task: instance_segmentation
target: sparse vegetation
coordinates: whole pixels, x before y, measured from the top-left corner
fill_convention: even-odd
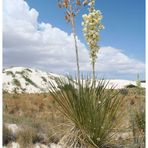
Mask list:
[[[44,82],[47,82],[47,79],[45,77],[41,77]]]
[[[12,71],[6,71],[6,75],[12,75],[12,77],[16,77],[15,76]]]
[[[139,102],[139,104],[136,104],[136,107],[131,104],[130,111],[130,121],[132,129],[133,135],[133,143],[138,147],[143,148],[145,144],[145,110],[143,104],[144,103]]]
[[[16,141],[23,147],[25,148],[33,144],[41,141],[42,139],[38,134],[36,130],[36,129],[30,127],[26,127],[24,128],[17,133]]]
[[[15,97],[19,98],[17,99],[13,99],[14,94],[5,93],[3,94],[4,100],[4,105],[8,107],[4,107],[3,111],[3,115],[4,123],[11,123],[19,125],[23,127],[31,128],[35,129],[37,135],[39,140],[38,141],[45,143],[53,142],[57,142],[60,138],[62,134],[63,128],[65,127],[63,124],[65,121],[64,117],[61,115],[57,108],[57,105],[50,95],[45,93],[41,94],[15,94]],[[22,139],[23,141],[23,138],[19,138]]]
[[[37,84],[35,84],[32,80],[27,77],[23,75],[23,77],[26,81],[27,82],[34,86],[38,88]]]
[[[65,132],[69,130],[71,126],[70,125],[68,120],[59,111],[60,107],[47,92],[46,96],[45,93],[41,94],[15,94],[15,96],[19,99],[13,99],[14,94],[10,94],[6,92],[3,95],[3,105],[7,106],[3,109],[3,122],[6,123],[12,123],[16,124],[20,126],[26,126],[32,128],[34,128],[37,132],[42,134],[40,135],[42,139],[43,137],[43,143],[56,142],[58,142],[63,136]],[[129,134],[130,135],[126,138],[122,139],[122,134],[127,133],[127,131],[132,131],[132,128],[130,123],[130,119],[128,115],[129,111],[128,106],[129,103],[133,104],[134,107],[137,108],[137,104],[143,104],[144,106],[145,93],[145,89],[140,89],[141,93],[140,94],[138,93],[136,88],[132,88],[128,89],[127,87],[128,94],[126,95],[120,92],[119,95],[122,100],[123,100],[122,105],[122,107],[118,109],[122,112],[122,114],[123,118],[121,126],[117,127],[115,130],[118,134],[121,133],[120,139],[116,140],[112,137],[113,143],[114,144],[121,145],[126,147],[129,148],[128,145],[133,145],[133,136]],[[41,136],[41,135],[47,135],[45,136]],[[110,146],[110,148],[114,147]]]
[[[3,124],[3,145],[6,145],[13,140],[14,140],[13,136],[14,137],[10,129],[7,128],[9,127],[5,127],[7,126]]]
[[[28,87],[29,83],[28,82],[25,83]]]
[[[139,129],[140,130],[145,133],[145,111],[140,110],[135,112],[135,116],[136,124]]]
[[[30,69],[26,68],[26,70],[32,73],[32,71]]]
[[[3,83],[8,91],[11,91],[8,86],[13,90],[13,95],[3,91],[3,123],[4,121],[3,130],[3,145],[12,145],[8,142],[14,141],[18,142],[21,148],[31,148],[36,143],[43,143],[47,145],[52,142],[60,144],[64,148],[119,148],[119,146],[127,148],[133,147],[134,148],[144,148],[145,144],[145,111],[144,107],[145,101],[145,89],[141,89],[141,82],[138,74],[136,83],[130,84],[119,90],[112,88],[114,87],[108,89],[108,84],[105,80],[97,81],[95,71],[95,64],[97,60],[97,54],[100,48],[99,44],[100,38],[100,32],[104,27],[101,22],[103,17],[100,10],[95,10],[95,4],[96,0],[58,0],[58,6],[65,9],[65,20],[71,24],[72,33],[74,41],[74,46],[76,58],[76,69],[77,75],[75,79],[69,77],[65,78],[53,75],[49,76],[49,81],[44,74],[41,77],[41,72],[37,70],[32,70],[28,68],[24,68],[20,67],[19,69],[15,68],[11,71],[6,71],[6,75],[13,76],[13,83],[11,83],[12,78],[10,76],[10,82]],[[87,6],[89,13],[82,15],[83,19],[82,23],[84,36],[86,40],[88,47],[90,50],[90,54],[92,69],[92,77],[85,80],[80,77],[79,55],[78,48],[78,37],[76,33],[76,17],[81,9],[81,8]],[[9,130],[5,123],[8,125],[12,123],[19,125],[19,130],[15,129]],[[33,94],[18,94],[19,91],[26,91],[31,92],[31,90],[39,93]],[[22,77],[28,87],[21,88],[21,81],[23,85]],[[125,63],[118,62],[118,64],[122,64],[122,69],[126,67]],[[26,9],[28,13],[29,5],[25,2]],[[40,94],[39,92],[48,92],[48,87],[50,92],[51,93],[44,93]],[[48,84],[43,82],[48,82],[52,85],[50,89]],[[48,27],[44,27],[48,34]],[[71,41],[71,35],[66,35],[70,37],[70,43]],[[124,58],[127,55],[122,54]],[[54,81],[49,82],[50,79],[54,80]],[[19,82],[18,76],[21,78]],[[30,79],[34,77],[36,79]]]
[[[25,73],[24,69],[23,71],[16,71],[15,73],[17,74],[24,75]]]
[[[19,87],[21,87],[21,84],[19,80],[17,79],[13,79],[13,84]]]
[[[136,86],[132,84],[128,84],[130,85],[126,85],[125,88],[136,88]]]

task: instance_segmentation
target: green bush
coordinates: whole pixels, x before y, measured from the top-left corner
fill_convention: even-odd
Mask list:
[[[108,83],[103,80],[98,82],[98,84],[93,84],[88,78],[85,82],[85,80],[82,80],[81,84],[78,89],[77,86],[77,82],[71,78],[63,79],[65,78],[56,78],[55,80],[58,85],[58,88],[51,84],[52,85],[52,89],[51,93],[53,97],[61,107],[60,110],[70,121],[72,126],[71,128],[60,141],[60,143],[64,145],[64,147],[70,147],[68,148],[79,147],[86,147],[84,146],[91,147],[102,147],[111,140],[113,128],[117,126],[117,121],[121,120],[120,119],[118,115],[118,109],[121,103],[121,99],[118,96],[118,92],[116,91],[112,88],[110,90],[106,90]]]

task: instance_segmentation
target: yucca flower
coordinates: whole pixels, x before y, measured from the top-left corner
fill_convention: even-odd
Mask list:
[[[76,27],[75,18],[80,10],[81,10],[82,7],[88,5],[88,4],[90,0],[58,0],[58,4],[59,8],[64,8],[66,9],[65,16],[65,20],[69,23],[71,23],[73,36],[74,38],[74,43],[76,55],[77,72],[78,80],[79,86],[80,84],[80,73],[79,58],[78,47],[77,42]]]
[[[103,18],[102,14],[99,10],[95,10],[94,6],[95,2],[95,0],[91,0],[88,5],[90,6],[89,11],[89,13],[87,14],[82,15],[83,21],[82,23],[84,36],[87,42],[88,46],[90,50],[90,56],[93,69],[93,77],[95,80],[95,64],[97,56],[97,54],[99,50],[100,47],[98,46],[98,42],[100,39],[100,31],[105,28],[104,27],[101,23],[102,18]]]

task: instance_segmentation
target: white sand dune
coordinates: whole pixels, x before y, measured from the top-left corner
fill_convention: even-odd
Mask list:
[[[49,73],[34,69],[22,67],[14,67],[7,69],[3,70],[3,90],[8,92],[11,93],[15,92],[20,93],[40,93],[49,92],[50,89],[51,91],[51,82],[54,86],[58,86],[57,85],[54,79],[57,77],[64,77],[64,76],[51,73]],[[111,88],[113,86],[116,88],[114,89],[119,89],[123,88],[127,85],[131,84],[136,86],[136,81],[125,80],[119,79],[113,79],[111,80],[106,80],[110,82],[109,83],[107,87],[107,88]],[[146,87],[146,85],[145,83],[141,83],[141,87]]]
[[[119,79],[113,79],[111,80],[107,80],[109,81],[108,88],[112,87],[113,86],[116,88],[114,89],[119,89],[126,88],[124,87],[131,84],[136,86],[136,81],[127,80]],[[146,84],[145,83],[141,83],[141,87],[145,88],[146,86]]]

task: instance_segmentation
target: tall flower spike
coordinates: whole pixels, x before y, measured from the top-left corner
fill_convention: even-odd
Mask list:
[[[64,8],[66,9],[65,18],[66,21],[71,23],[73,36],[74,37],[74,41],[76,56],[77,72],[78,82],[78,86],[80,86],[80,74],[79,61],[78,48],[76,34],[76,28],[75,17],[78,13],[82,7],[83,5],[84,7],[84,1],[86,6],[87,5],[86,0],[58,0],[58,5],[60,8]],[[88,3],[89,0],[87,0]]]
[[[95,61],[96,63],[97,54],[99,50],[100,47],[99,47],[98,43],[100,39],[100,31],[105,28],[104,27],[101,23],[101,21],[103,17],[100,11],[99,10],[95,10],[94,6],[95,4],[95,0],[91,0],[88,5],[90,6],[89,9],[89,13],[87,14],[85,14],[81,17],[83,17],[83,23],[82,21],[83,29],[84,36],[87,42],[88,46],[90,50],[90,55],[91,61],[93,72],[93,79],[95,79]]]

